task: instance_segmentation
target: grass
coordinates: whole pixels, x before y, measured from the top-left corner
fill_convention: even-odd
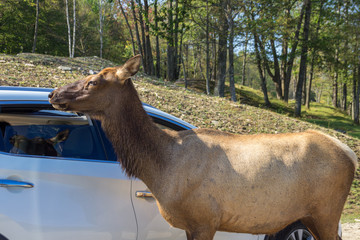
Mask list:
[[[360,220],[360,200],[359,202],[360,196],[360,182],[359,178],[358,178],[354,180],[349,197],[348,197],[346,205],[345,205],[341,220],[343,221],[341,222],[353,222],[356,220]]]
[[[326,105],[318,103],[312,103],[310,109],[305,111],[303,119],[306,121],[319,125],[323,127],[330,128],[338,131],[345,132],[349,135],[360,139],[360,126],[353,123],[352,118],[342,111],[331,106]]]
[[[353,123],[351,117],[344,112],[331,106],[321,103],[311,102],[310,109],[306,109],[305,106],[302,106],[302,116],[300,119],[307,122],[318,125],[325,128],[329,128],[349,135],[360,139],[360,126]],[[241,103],[262,108],[292,117],[294,114],[294,100],[290,100],[289,103],[285,103],[284,101],[269,97],[271,103],[271,107],[267,107],[263,98],[263,93],[259,90],[254,89],[246,86],[236,85],[236,93]],[[205,92],[205,88],[204,81],[191,81],[189,88],[198,92]],[[230,99],[230,94],[227,90],[226,94],[226,98]]]
[[[282,101],[271,98],[272,107],[265,107],[262,92],[248,87],[237,86],[237,95],[240,101],[236,103],[230,101],[228,91],[225,98],[214,97],[204,94],[205,85],[204,81],[189,81],[189,89],[185,90],[181,82],[174,84],[138,73],[134,79],[134,83],[143,101],[199,127],[206,128],[214,128],[224,131],[241,134],[299,132],[310,128],[320,130],[338,138],[352,148],[360,157],[360,128],[351,123],[351,119],[342,112],[323,104],[312,103],[310,111],[303,108],[302,118],[293,118],[294,104],[291,100],[287,105]],[[43,87],[55,88],[82,78],[91,70],[98,71],[107,66],[114,66],[114,63],[95,57],[73,59],[36,54],[0,55],[0,85]],[[359,218],[360,212],[360,173],[359,168],[344,210],[343,218],[347,221],[352,221]],[[72,67],[72,71],[63,71],[58,68],[60,65]],[[347,131],[344,135],[341,131]]]

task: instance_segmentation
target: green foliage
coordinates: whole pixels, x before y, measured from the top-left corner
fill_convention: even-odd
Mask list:
[[[24,51],[30,51],[32,46],[32,36],[34,27],[33,23],[35,22],[35,6],[28,1],[18,0],[9,0],[1,3],[0,14],[0,52],[8,53],[12,54]]]
[[[16,0],[9,0],[2,3],[0,10],[0,44],[0,52],[12,54],[23,52],[30,52],[33,44],[35,19],[35,5],[32,1]],[[60,24],[62,20],[65,24],[65,17],[62,11],[64,9],[62,1],[49,0],[51,1],[40,1],[40,7],[39,28],[38,37],[37,52],[47,53],[57,55],[66,55],[66,28],[64,24]]]

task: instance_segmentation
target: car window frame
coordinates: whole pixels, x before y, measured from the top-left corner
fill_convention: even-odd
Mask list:
[[[101,142],[101,139],[93,124],[93,120],[88,116],[86,115],[89,126],[94,138],[95,144],[100,144],[100,148],[103,154],[106,159],[99,159],[77,158],[73,157],[53,156],[34,155],[17,153],[12,153],[4,151],[4,149],[0,149],[0,154],[23,157],[32,158],[41,158],[59,160],[72,160],[76,161],[99,162],[115,162],[107,158],[107,154],[105,149]],[[5,101],[0,101],[0,114],[3,113],[3,109],[17,109],[16,112],[23,110],[26,111],[32,109],[37,110],[51,110],[60,111],[53,108],[51,104],[43,101],[9,101],[3,102]]]
[[[36,158],[42,158],[58,160],[71,160],[75,161],[98,162],[117,162],[116,154],[113,148],[111,142],[107,138],[101,127],[101,122],[87,116],[90,128],[96,139],[96,143],[100,145],[106,159],[92,159],[80,158],[52,156],[33,155],[13,153],[5,152],[4,149],[0,149],[0,154],[12,155],[13,156]],[[43,101],[0,101],[0,113],[2,113],[4,109],[9,108],[28,109],[55,110],[50,103]],[[173,120],[157,114],[150,112],[146,111],[147,114],[152,118],[155,123],[159,124],[176,131],[189,130],[192,129],[187,126]],[[107,142],[111,144],[107,145]]]

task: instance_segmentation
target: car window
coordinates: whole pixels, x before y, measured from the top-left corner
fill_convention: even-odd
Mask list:
[[[0,116],[0,150],[6,152],[14,154],[74,158],[103,160],[107,160],[105,153],[101,145],[99,144],[97,136],[91,121],[84,115],[79,115],[75,113],[44,109],[22,108],[12,108],[7,107],[1,109]]]

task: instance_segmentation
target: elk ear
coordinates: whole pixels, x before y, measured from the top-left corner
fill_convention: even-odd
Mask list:
[[[69,131],[70,133],[69,129],[66,129],[60,132],[54,137],[48,140],[52,143],[53,144],[65,141],[68,137],[69,135]]]
[[[136,55],[128,60],[122,67],[119,67],[116,73],[116,78],[117,76],[118,80],[123,81],[129,78],[137,73],[139,69],[141,62],[141,55]]]

